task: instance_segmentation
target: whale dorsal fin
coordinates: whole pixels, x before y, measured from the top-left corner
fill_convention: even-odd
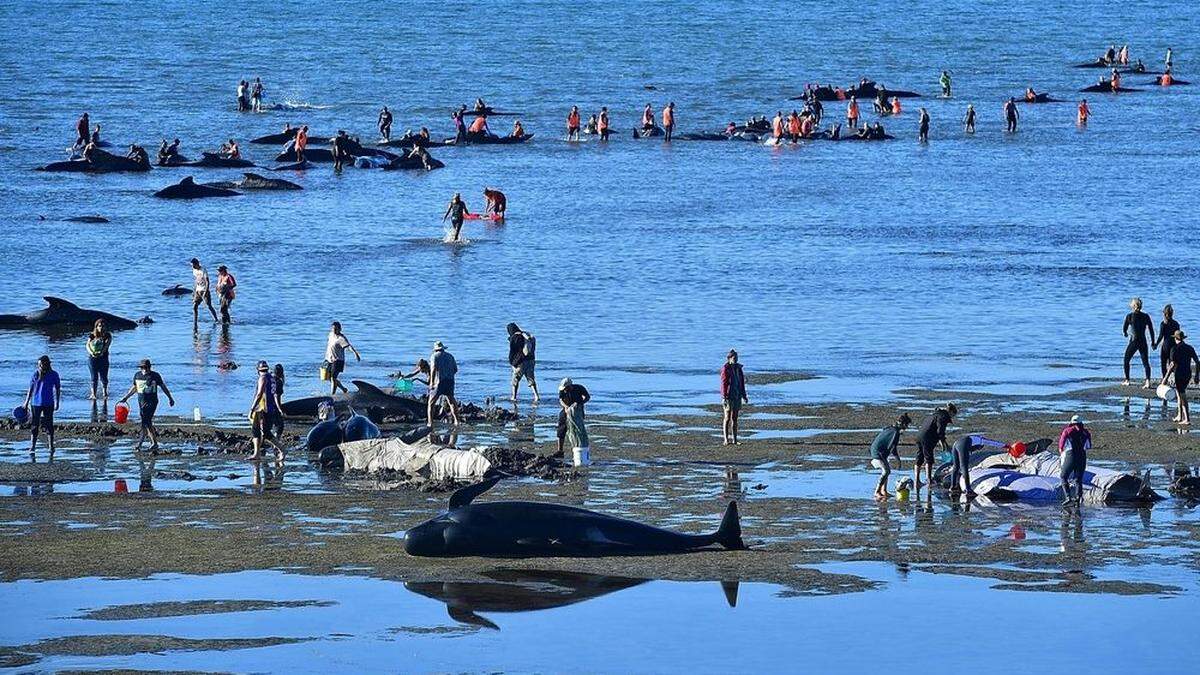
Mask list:
[[[449,502],[449,510],[455,510],[467,506],[477,497],[488,491],[500,481],[502,477],[498,476],[467,486],[458,490],[451,495]]]
[[[71,302],[64,299],[51,296],[44,296],[43,298],[51,310],[52,309],[56,309],[60,310],[65,309],[78,309],[78,306]]]
[[[388,395],[378,387],[368,382],[360,380],[352,380],[352,383],[360,392],[368,394],[386,396]]]
[[[499,626],[493,622],[473,612],[469,608],[448,604],[447,609],[448,615],[454,620],[460,623],[496,630],[500,630]]]

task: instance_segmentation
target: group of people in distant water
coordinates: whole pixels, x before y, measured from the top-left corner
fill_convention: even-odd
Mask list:
[[[262,108],[262,100],[264,92],[264,88],[260,78],[255,76],[253,83],[251,83],[244,79],[240,81],[237,87],[237,110],[240,112],[261,112]]]

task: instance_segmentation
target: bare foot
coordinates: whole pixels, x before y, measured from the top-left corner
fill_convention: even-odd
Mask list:
[[[1131,384],[1132,383],[1128,380],[1124,380],[1122,383],[1122,386],[1130,386]]]
[[[1143,386],[1143,389],[1151,389],[1151,384],[1149,380],[1146,380]]]

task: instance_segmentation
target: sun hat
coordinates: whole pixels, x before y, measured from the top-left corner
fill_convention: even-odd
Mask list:
[[[572,380],[569,378],[563,378],[560,382],[558,389],[560,391],[565,390],[568,386],[572,385]]]

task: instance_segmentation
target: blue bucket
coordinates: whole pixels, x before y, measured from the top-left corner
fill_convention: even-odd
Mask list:
[[[24,424],[28,421],[29,415],[28,410],[24,407],[18,407],[13,409],[12,414],[13,418],[20,424]]]

